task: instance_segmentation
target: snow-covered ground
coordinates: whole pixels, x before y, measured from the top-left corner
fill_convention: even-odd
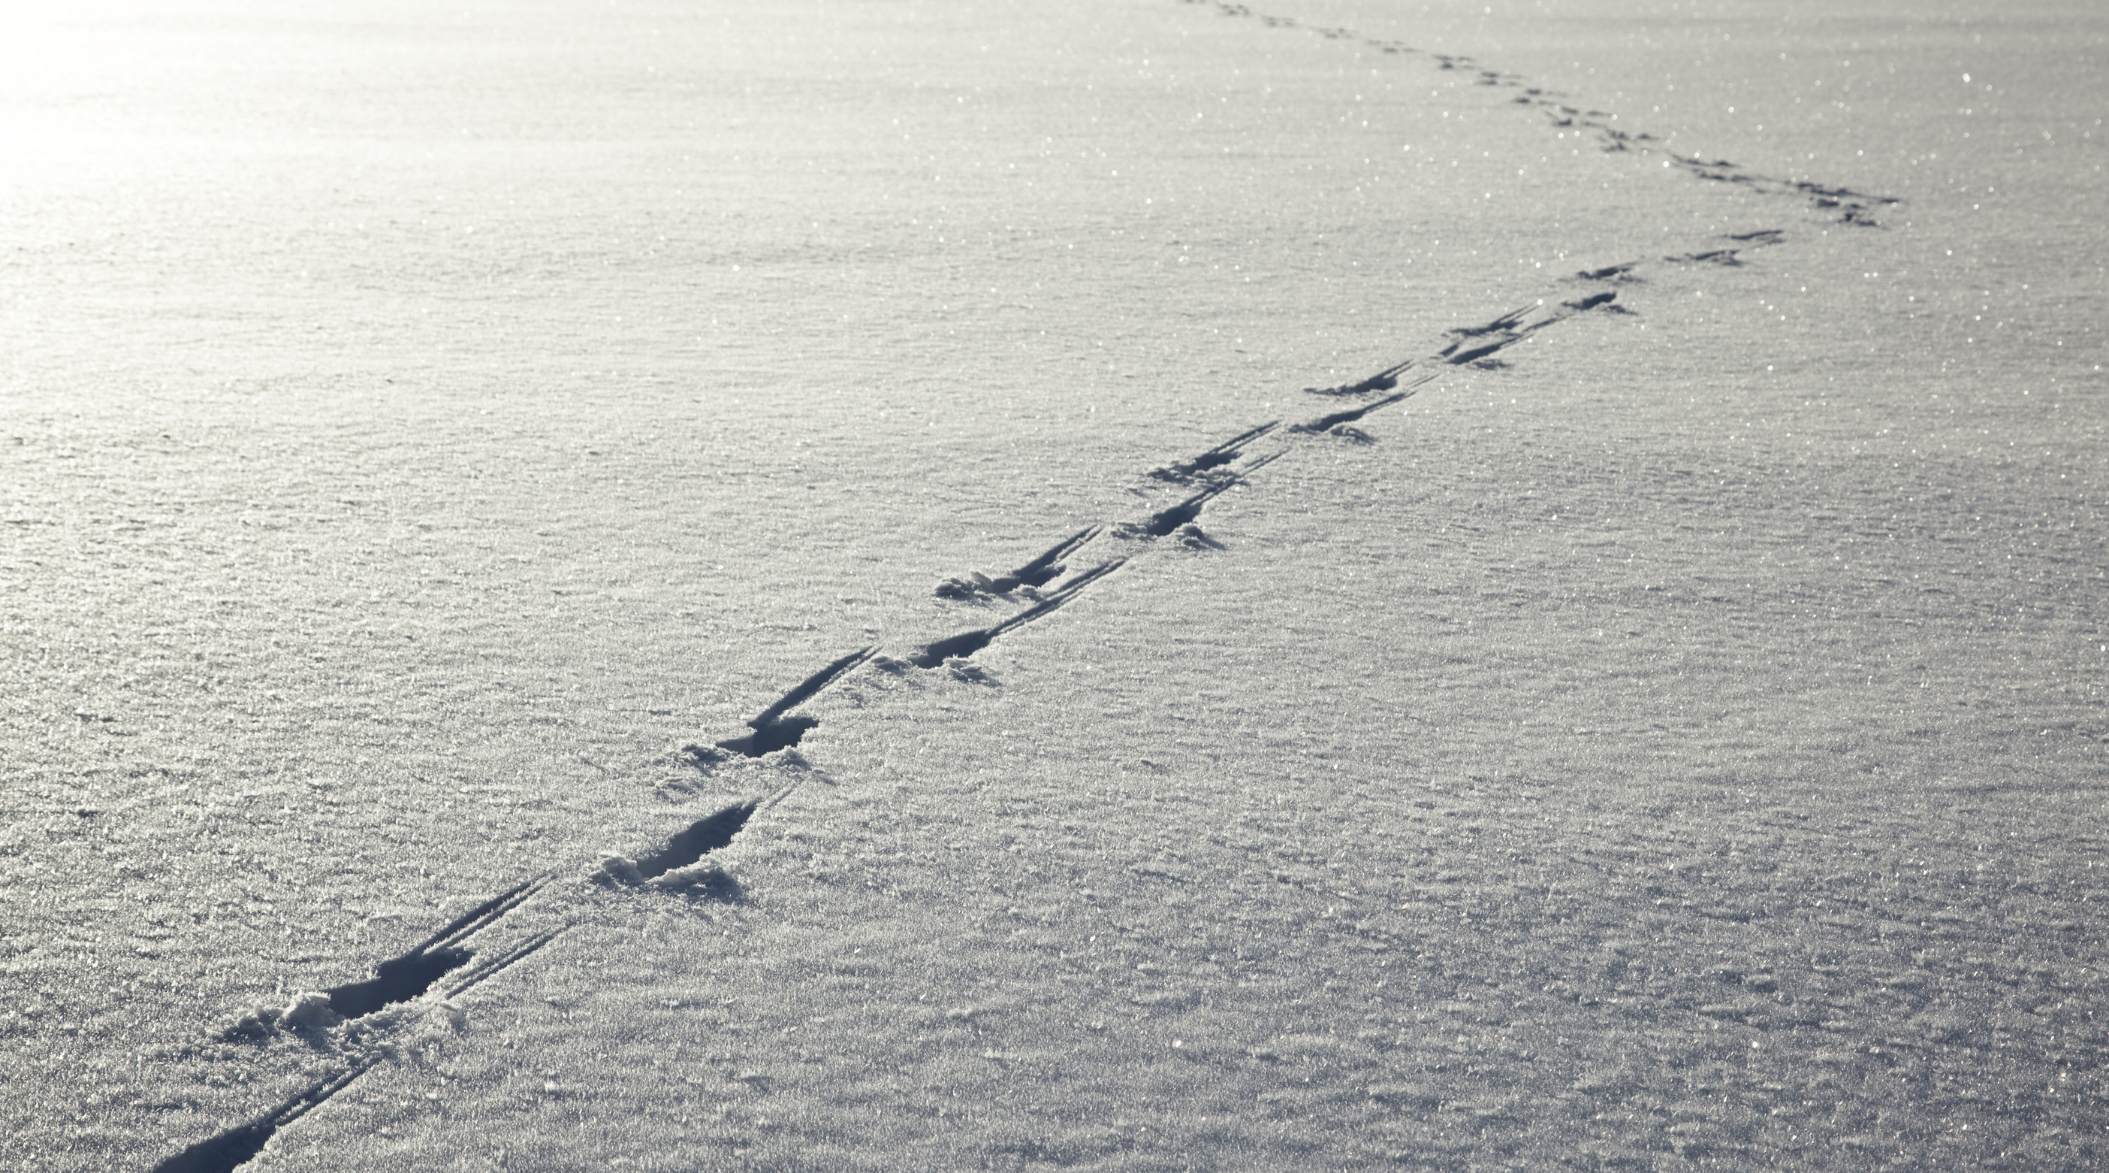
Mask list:
[[[2109,20],[2086,4],[1162,2],[302,5],[189,2],[8,10],[0,43],[0,536],[0,1165],[25,1169],[1127,1168],[2096,1168],[2105,1156],[2105,614],[2102,176]]]

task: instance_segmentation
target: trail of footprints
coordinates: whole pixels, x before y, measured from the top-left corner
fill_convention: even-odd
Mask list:
[[[1279,419],[1255,425],[1196,455],[1148,471],[1147,480],[1192,490],[1175,502],[1139,519],[1081,527],[1017,569],[994,576],[979,572],[946,580],[932,592],[942,600],[1012,603],[1021,608],[995,624],[959,632],[894,658],[871,645],[843,655],[805,678],[747,723],[747,732],[685,751],[704,772],[734,756],[757,758],[797,746],[819,721],[794,710],[860,669],[896,673],[944,668],[972,679],[967,659],[994,641],[1067,605],[1162,539],[1196,551],[1222,549],[1198,524],[1207,506],[1302,443],[1322,438],[1351,443],[1375,442],[1354,424],[1413,395],[1449,367],[1500,368],[1500,353],[1561,322],[1584,313],[1624,314],[1612,286],[1640,282],[1643,262],[1633,261],[1576,273],[1571,280],[1600,287],[1578,298],[1520,308],[1485,322],[1450,329],[1435,350],[1394,364],[1356,382],[1303,390],[1346,403],[1337,409],[1285,428]],[[454,919],[415,947],[377,966],[373,976],[300,996],[283,1008],[252,1008],[226,1029],[224,1038],[262,1038],[278,1031],[308,1031],[366,1022],[389,1007],[458,996],[539,951],[562,934],[561,927],[485,948],[484,936],[549,885],[553,873],[526,880]],[[1872,209],[1898,201],[1807,181],[1777,179],[1745,171],[1730,162],[1672,155],[1654,135],[1619,130],[1604,111],[1578,109],[1513,75],[1479,69],[1478,84],[1518,89],[1516,103],[1545,109],[1555,126],[1590,131],[1607,151],[1652,151],[1696,177],[1802,196],[1843,223],[1877,227]],[[785,797],[787,790],[724,807],[675,834],[662,848],[633,857],[605,852],[594,875],[603,883],[737,897],[738,885],[706,857],[731,842],[753,814]],[[344,1070],[315,1083],[250,1121],[197,1143],[154,1165],[155,1173],[227,1173],[253,1158],[275,1133],[323,1104],[381,1062],[382,1051],[356,1053]],[[1743,253],[1782,242],[1780,229],[1723,236],[1709,248],[1659,258],[1666,263],[1740,266]],[[1325,38],[1359,40],[1391,54],[1414,54],[1418,50],[1335,28],[1312,28]],[[1265,16],[1239,4],[1216,3],[1218,11],[1280,28],[1302,27],[1292,18]],[[1426,53],[1441,70],[1471,69],[1471,58]],[[1092,548],[1117,544],[1083,570],[1070,571]]]
[[[1138,519],[1084,525],[1023,565],[995,576],[979,572],[945,580],[932,593],[941,600],[1015,605],[1008,617],[891,656],[872,645],[847,653],[811,674],[746,723],[746,732],[684,751],[704,773],[735,757],[758,758],[797,746],[819,721],[795,710],[858,671],[903,672],[946,669],[971,680],[977,672],[964,661],[1005,635],[1061,609],[1164,540],[1193,551],[1223,549],[1199,524],[1207,506],[1304,442],[1374,443],[1356,423],[1402,401],[1453,367],[1500,368],[1500,353],[1561,322],[1585,313],[1623,314],[1614,286],[1641,282],[1644,262],[1634,261],[1576,273],[1570,280],[1597,288],[1571,300],[1552,299],[1445,332],[1436,348],[1351,383],[1303,389],[1340,407],[1288,427],[1279,419],[1256,424],[1196,455],[1147,471],[1146,480],[1187,490],[1178,500]],[[493,945],[499,925],[553,882],[553,872],[523,881],[448,922],[418,945],[377,966],[373,976],[297,997],[288,1006],[247,1010],[222,1033],[231,1040],[370,1023],[390,1007],[455,998],[533,955],[565,932],[563,926]],[[1477,84],[1517,89],[1516,104],[1544,109],[1554,126],[1592,132],[1604,150],[1660,152],[1670,164],[1698,178],[1800,196],[1841,223],[1877,227],[1872,210],[1897,200],[1809,182],[1756,175],[1729,162],[1670,154],[1655,136],[1615,128],[1608,113],[1575,107],[1513,75],[1479,68]],[[767,797],[734,803],[688,825],[657,849],[632,856],[603,852],[593,878],[620,887],[686,892],[706,898],[737,898],[739,886],[707,857],[730,844],[754,814],[788,795],[788,786]],[[228,1173],[253,1158],[276,1133],[319,1107],[383,1061],[385,1050],[353,1048],[345,1068],[303,1089],[255,1118],[190,1146],[154,1165],[154,1173]],[[1782,242],[1779,229],[1720,237],[1710,248],[1659,258],[1662,263],[1740,266],[1743,253]],[[1390,54],[1415,54],[1418,50],[1336,28],[1311,28],[1320,37],[1361,41]],[[1267,16],[1235,3],[1215,3],[1218,11],[1280,28],[1302,28],[1293,18]],[[1471,58],[1424,53],[1442,70],[1473,69]]]
[[[1473,57],[1421,51],[1400,42],[1364,36],[1346,28],[1306,25],[1293,18],[1262,14],[1242,4],[1207,0],[1180,0],[1189,4],[1211,3],[1224,16],[1255,19],[1270,28],[1303,29],[1327,39],[1355,41],[1389,54],[1422,56],[1434,62],[1438,70],[1471,72],[1477,85],[1517,90],[1514,104],[1543,110],[1553,127],[1591,134],[1604,151],[1661,154],[1666,164],[1702,180],[1734,184],[1765,192],[1803,197],[1813,209],[1831,216],[1840,224],[1880,228],[1875,209],[1899,203],[1899,199],[1806,180],[1785,179],[1749,171],[1728,160],[1681,154],[1668,149],[1666,140],[1650,133],[1628,131],[1613,125],[1613,113],[1566,104],[1563,94],[1531,85],[1519,75],[1477,67]]]
[[[1257,424],[1194,456],[1150,470],[1146,479],[1191,490],[1178,500],[1142,518],[1083,526],[1013,571],[947,579],[932,592],[942,600],[1011,603],[1020,608],[996,623],[959,632],[894,657],[871,645],[843,655],[811,674],[746,723],[748,732],[685,750],[690,761],[704,772],[733,757],[757,758],[797,746],[819,721],[795,710],[860,669],[894,673],[945,668],[971,679],[975,671],[964,661],[999,638],[1061,609],[1164,539],[1189,549],[1222,549],[1198,524],[1207,506],[1301,444],[1323,438],[1354,443],[1374,442],[1354,424],[1411,396],[1450,367],[1500,368],[1500,353],[1567,319],[1586,313],[1626,314],[1611,286],[1639,282],[1643,261],[1578,272],[1571,280],[1600,287],[1578,298],[1530,306],[1445,332],[1438,347],[1351,383],[1303,389],[1314,396],[1347,402],[1337,409],[1285,428],[1279,419]],[[418,945],[377,966],[373,976],[300,996],[286,1007],[251,1009],[224,1030],[224,1038],[261,1038],[277,1031],[311,1031],[370,1021],[390,1007],[459,996],[546,947],[565,931],[561,926],[487,948],[484,937],[553,882],[549,872],[521,882],[450,921]],[[1877,226],[1872,209],[1898,201],[1811,182],[1759,176],[1729,162],[1670,154],[1653,135],[1615,128],[1604,111],[1578,109],[1512,75],[1480,69],[1477,83],[1518,89],[1516,103],[1545,109],[1555,126],[1590,131],[1606,151],[1652,151],[1696,177],[1804,197],[1845,224]],[[788,795],[787,787],[766,798],[734,803],[688,825],[659,848],[633,857],[604,852],[593,877],[602,883],[736,898],[739,885],[706,857],[731,843],[753,814]],[[254,1118],[159,1161],[153,1173],[228,1173],[256,1156],[276,1133],[314,1110],[382,1062],[384,1050],[355,1051],[344,1069],[312,1084]],[[1740,266],[1743,253],[1782,242],[1778,229],[1722,237],[1713,247],[1660,258],[1666,263]],[[1334,28],[1313,28],[1321,37],[1360,40],[1387,53],[1412,54],[1412,48]],[[1225,15],[1257,18],[1270,27],[1300,28],[1295,19],[1260,15],[1240,4],[1216,3]],[[1471,58],[1426,53],[1443,70],[1472,69]],[[1090,550],[1112,545],[1084,569],[1071,572]]]
[[[820,722],[797,709],[860,670],[893,673],[944,669],[971,680],[977,671],[964,661],[1004,635],[1053,614],[1167,539],[1190,550],[1221,550],[1199,525],[1207,506],[1304,443],[1375,441],[1354,424],[1402,401],[1453,367],[1498,368],[1500,353],[1580,314],[1626,314],[1611,286],[1641,282],[1646,262],[1633,261],[1575,273],[1565,284],[1594,288],[1564,301],[1555,297],[1443,333],[1432,350],[1345,385],[1303,388],[1306,394],[1341,405],[1297,424],[1271,420],[1247,428],[1201,453],[1147,471],[1144,481],[1189,490],[1175,501],[1139,518],[1081,526],[1014,571],[946,579],[932,591],[940,600],[1007,603],[1018,608],[1006,617],[890,656],[869,645],[842,655],[804,678],[746,723],[747,732],[684,750],[689,762],[705,773],[736,758],[758,758],[797,746]],[[222,1032],[229,1041],[347,1026],[352,1056],[344,1070],[315,1083],[265,1113],[160,1161],[153,1173],[227,1173],[253,1158],[274,1134],[323,1104],[382,1061],[383,1049],[358,1050],[356,1029],[392,1006],[449,1000],[511,968],[560,937],[563,926],[494,945],[498,927],[552,883],[554,872],[522,881],[449,921],[416,946],[377,966],[373,976],[296,997],[287,1007],[249,1009]],[[622,888],[680,891],[702,898],[738,898],[739,886],[707,857],[730,844],[753,815],[789,795],[788,786],[765,798],[736,802],[692,823],[656,849],[633,856],[604,852],[590,875],[598,882]],[[1779,230],[1720,237],[1715,247],[1660,258],[1657,263],[1734,265],[1742,252],[1782,242]]]

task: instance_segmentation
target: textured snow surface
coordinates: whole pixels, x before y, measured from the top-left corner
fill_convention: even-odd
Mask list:
[[[2104,592],[2104,20],[2087,4],[1162,2],[308,5],[183,2],[8,13],[0,53],[0,1066],[0,1168],[83,1170],[1083,1168],[2094,1169],[2109,1157]]]

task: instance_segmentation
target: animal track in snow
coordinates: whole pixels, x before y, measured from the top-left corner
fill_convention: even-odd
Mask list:
[[[546,874],[531,878],[461,914],[412,949],[379,964],[373,978],[299,996],[284,1010],[251,1010],[222,1035],[229,1039],[266,1034],[275,1029],[318,1030],[369,1017],[391,1005],[415,1001],[439,985],[448,999],[467,991],[543,948],[565,930],[549,929],[487,956],[464,946],[469,939],[499,922],[544,888],[551,877]],[[356,1059],[347,1071],[316,1083],[260,1117],[191,1145],[154,1166],[153,1173],[229,1173],[255,1156],[278,1130],[321,1104],[378,1064],[380,1055],[368,1054]]]
[[[760,805],[759,799],[726,807],[694,823],[673,837],[663,850],[638,860],[639,873],[647,878],[655,878],[670,871],[696,863],[702,856],[729,845]]]
[[[758,799],[732,804],[698,820],[673,836],[663,849],[634,859],[615,853],[603,854],[598,881],[631,884],[654,882],[661,888],[701,888],[718,896],[738,896],[739,886],[721,868],[697,866],[707,855],[730,845],[754,813],[765,804]]]
[[[1354,408],[1334,412],[1304,424],[1298,425],[1296,431],[1310,434],[1329,432],[1335,428],[1354,423],[1375,411],[1406,399],[1413,393],[1409,390],[1398,392],[1379,400]]]
[[[376,1053],[358,1057],[347,1071],[314,1084],[258,1118],[195,1143],[155,1165],[151,1173],[229,1173],[254,1158],[277,1131],[322,1104],[379,1064],[381,1056]],[[414,966],[390,971],[391,963],[383,963],[377,982],[388,982],[387,993],[399,993],[416,984],[415,991],[377,1003],[371,1009],[345,1018],[362,1017],[389,1004],[410,1000],[424,993],[441,977],[475,956],[465,951],[439,946],[438,938],[396,960],[445,957],[452,962],[436,972]],[[544,947],[564,931],[561,927],[537,934],[458,973],[445,990],[447,998],[456,997]],[[517,900],[487,914],[489,918],[456,936],[457,940],[486,926],[518,904]],[[334,1010],[313,995],[296,1002],[296,1006],[311,1006],[335,1016]],[[331,1025],[326,1017],[312,1020],[311,1026]],[[343,987],[331,992],[331,1006],[339,992],[356,987]],[[370,999],[381,995],[370,991],[360,996]],[[537,889],[546,877],[528,883]]]
[[[1375,391],[1391,390],[1397,386],[1399,374],[1414,365],[1417,360],[1408,359],[1355,383],[1322,388],[1312,387],[1303,388],[1306,393],[1328,396],[1343,396],[1363,394]]]
[[[719,741],[716,747],[753,758],[799,744],[805,734],[818,725],[817,719],[787,714],[875,654],[877,647],[867,647],[837,659],[785,693],[781,698],[747,723],[753,733]]]
[[[1536,332],[1575,315],[1602,308],[1613,313],[1625,312],[1614,305],[1616,292],[1602,291],[1577,300],[1562,302],[1526,324],[1533,307],[1520,307],[1485,323],[1456,327],[1445,332],[1446,345],[1426,356],[1404,360],[1358,382],[1325,388],[1305,387],[1305,393],[1340,398],[1397,388],[1401,374],[1418,366],[1492,365],[1492,356]],[[1356,421],[1361,415],[1409,396],[1440,374],[1431,370],[1406,385],[1406,389],[1356,412],[1336,413],[1290,429],[1297,432],[1323,432],[1336,425]],[[1628,274],[1637,265],[1626,264],[1578,274],[1586,279],[1601,280]]]
[[[1544,302],[1444,332],[1445,345],[1430,355],[1396,364],[1359,383],[1312,392],[1335,398],[1391,392],[1283,430],[1275,420],[1246,430],[1186,461],[1152,471],[1148,479],[1177,482],[1183,477],[1206,482],[1198,491],[1141,519],[1114,526],[1115,535],[1140,542],[1166,538],[1188,550],[1222,550],[1223,546],[1201,530],[1196,520],[1209,503],[1292,451],[1295,445],[1320,434],[1362,445],[1375,439],[1352,424],[1411,396],[1448,367],[1477,362],[1566,318],[1598,310],[1617,312],[1615,292],[1600,290],[1531,315]],[[418,946],[378,966],[374,977],[302,999],[321,1027],[333,1019],[357,1019],[439,989],[450,999],[503,972],[553,942],[568,926],[545,930],[500,951],[480,956],[464,943],[511,913],[548,883],[547,875],[518,884],[453,919]],[[1058,610],[1126,563],[1125,557],[1099,563],[1000,623],[931,642],[903,660],[880,656],[875,645],[841,656],[797,684],[748,722],[749,734],[685,750],[703,769],[734,754],[754,758],[795,747],[819,722],[794,710],[867,663],[887,671],[946,668],[963,681],[992,683],[983,671],[964,661],[1003,635]],[[638,856],[603,855],[600,878],[661,888],[699,888],[718,896],[739,896],[739,885],[705,858],[730,844],[770,799],[737,802],[689,824],[656,851]],[[380,1061],[369,1054],[345,1072],[311,1086],[265,1115],[189,1147],[155,1167],[155,1173],[228,1173],[253,1157],[276,1132],[340,1091]],[[1063,563],[1101,535],[1107,527],[1093,523],[1074,532],[1008,576],[976,583],[982,592],[999,595],[1043,585],[1066,573]],[[1588,280],[1637,280],[1632,262],[1578,274]],[[1270,436],[1293,437],[1287,445],[1232,467],[1256,441]],[[1747,249],[1779,242],[1776,229],[1730,237]],[[1399,377],[1420,362],[1434,367],[1400,388]]]
[[[1123,524],[1117,531],[1123,537],[1167,537],[1184,526],[1193,524],[1206,503],[1244,481],[1242,475],[1221,478],[1205,488],[1141,521]],[[1279,458],[1278,451],[1255,463],[1247,472]]]
[[[1600,292],[1572,302],[1562,303],[1564,307],[1579,312],[1584,312],[1602,306],[1606,306],[1615,300],[1615,294],[1610,292]]]
[[[275,1109],[247,1123],[193,1144],[156,1164],[151,1173],[227,1173],[255,1157],[276,1132],[325,1102],[379,1062],[375,1056],[358,1061],[346,1072],[318,1082],[284,1101]]]
[[[1718,248],[1666,256],[1662,259],[1674,263],[1708,263],[1739,268],[1743,263],[1739,254],[1754,249],[1783,243],[1784,234],[1775,228],[1744,233],[1728,235],[1722,238],[1738,242],[1736,247]]]
[[[1379,397],[1283,430],[1275,420],[1250,428],[1194,457],[1149,471],[1149,479],[1176,484],[1206,483],[1198,491],[1114,532],[1132,540],[1168,539],[1189,550],[1222,550],[1197,524],[1206,505],[1293,449],[1294,444],[1322,435],[1361,445],[1375,440],[1353,424],[1409,397],[1447,368],[1481,363],[1555,323],[1586,312],[1621,313],[1614,291],[1600,290],[1531,316],[1532,306],[1447,332],[1441,350],[1402,361],[1357,382],[1305,391],[1332,398]],[[552,943],[566,928],[547,929],[499,951],[478,954],[465,943],[518,908],[549,881],[545,875],[524,882],[454,919],[418,946],[377,966],[375,976],[302,999],[323,1026],[329,1017],[355,1020],[439,990],[451,998],[491,979]],[[1124,565],[1126,557],[1099,563],[1000,623],[933,641],[902,660],[888,659],[869,646],[836,659],[795,686],[750,721],[748,733],[689,751],[702,766],[731,754],[754,758],[796,747],[819,722],[794,710],[867,663],[889,671],[947,668],[963,680],[988,682],[985,673],[962,662],[1003,635],[1058,610]],[[660,849],[634,858],[604,856],[603,874],[664,887],[696,886],[737,894],[737,884],[704,860],[732,843],[766,802],[751,799],[726,806],[678,831]],[[255,1119],[188,1147],[154,1166],[155,1173],[227,1173],[253,1158],[278,1131],[316,1108],[378,1064],[380,1056],[367,1054],[340,1073],[315,1083]],[[1104,525],[1087,525],[1007,575],[949,580],[935,592],[945,598],[1003,597],[1044,587],[1067,572],[1064,563],[1104,532]],[[1669,156],[1666,161],[1702,178],[1794,192],[1848,224],[1873,225],[1871,208],[1897,201],[1803,181],[1785,182],[1743,172],[1727,161],[1704,162]],[[1631,135],[1608,124],[1609,115],[1557,104],[1546,91],[1524,87],[1517,101],[1557,110],[1558,124],[1592,130],[1608,150],[1660,151],[1651,135]],[[1733,245],[1663,258],[1668,262],[1737,265],[1741,252],[1781,242],[1779,229],[1727,236]],[[1639,283],[1639,261],[1578,272],[1576,277],[1589,282]],[[1257,441],[1292,436],[1291,444],[1232,469]],[[1514,76],[1480,69],[1479,84],[1522,87]],[[1470,58],[1435,56],[1438,69],[1470,68]],[[1370,41],[1387,53],[1414,53],[1407,45]],[[1253,15],[1241,5],[1218,5],[1231,15]],[[1335,39],[1351,36],[1345,29],[1313,30]],[[1407,371],[1429,368],[1401,387]]]
[[[408,1001],[423,995],[439,978],[471,961],[476,954],[459,946],[469,937],[492,924],[538,892],[548,879],[546,875],[529,880],[462,915],[413,949],[376,967],[376,976],[368,980],[342,985],[327,991],[331,1011],[346,1019],[360,1018],[390,1004]]]
[[[970,579],[949,578],[932,592],[938,597],[959,600],[971,599],[980,594],[1005,595],[1022,588],[1039,588],[1061,574],[1066,570],[1061,561],[1096,536],[1103,527],[1087,526],[1049,549],[1017,570],[993,579],[977,572],[971,573]]]
[[[930,669],[938,667],[949,659],[967,657],[983,649],[1001,635],[1042,617],[1063,606],[1082,590],[1119,567],[1126,559],[1115,559],[1086,571],[1057,591],[1040,600],[1025,610],[991,627],[964,632],[935,641],[907,658],[905,662],[919,668]]]
[[[266,1035],[275,1029],[327,1028],[343,1021],[361,1019],[388,1006],[418,999],[449,974],[473,963],[478,954],[464,945],[469,938],[495,923],[537,893],[549,880],[547,874],[529,879],[462,914],[412,949],[377,965],[374,977],[299,996],[286,1008],[257,1008],[246,1012],[222,1034],[228,1039]],[[484,972],[482,965],[470,968],[471,974]]]
[[[1545,110],[1552,127],[1593,133],[1601,150],[1614,153],[1632,151],[1663,155],[1664,165],[1703,180],[1738,184],[1761,192],[1802,196],[1812,209],[1832,215],[1837,223],[1865,227],[1881,227],[1873,214],[1877,208],[1901,203],[1900,199],[1804,180],[1788,180],[1749,171],[1725,159],[1708,160],[1667,150],[1666,140],[1646,132],[1630,132],[1612,125],[1612,113],[1562,104],[1559,93],[1526,84],[1526,77],[1482,68],[1477,70],[1477,85],[1518,89],[1513,104]],[[1439,70],[1467,69],[1476,63],[1468,56],[1421,52],[1398,42],[1360,36],[1345,28],[1310,29],[1327,39],[1353,39],[1387,54],[1426,55]],[[1224,17],[1255,18],[1270,28],[1299,28],[1295,19],[1264,15],[1241,4],[1219,2],[1214,6]]]
[[[1196,475],[1214,470],[1237,459],[1245,447],[1274,430],[1280,421],[1276,420],[1261,424],[1223,442],[1190,459],[1152,470],[1148,475],[1154,479],[1181,484],[1190,483]]]

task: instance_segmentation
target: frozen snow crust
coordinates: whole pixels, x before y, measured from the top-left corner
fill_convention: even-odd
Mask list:
[[[2101,947],[2101,269],[2085,249],[2098,129],[2049,112],[2100,79],[2036,31],[2099,30],[2100,17],[2022,13],[1971,38],[1965,13],[1772,14],[1422,12],[1370,5],[1080,5],[1047,12],[901,5],[509,11],[504,15],[94,11],[40,28],[9,80],[21,260],[0,274],[12,440],[5,776],[2,1165],[41,1169],[1108,1168],[2095,1168],[2103,1149]],[[1970,75],[1961,124],[1931,121],[1934,71]],[[1677,106],[1697,89],[1750,122]]]

